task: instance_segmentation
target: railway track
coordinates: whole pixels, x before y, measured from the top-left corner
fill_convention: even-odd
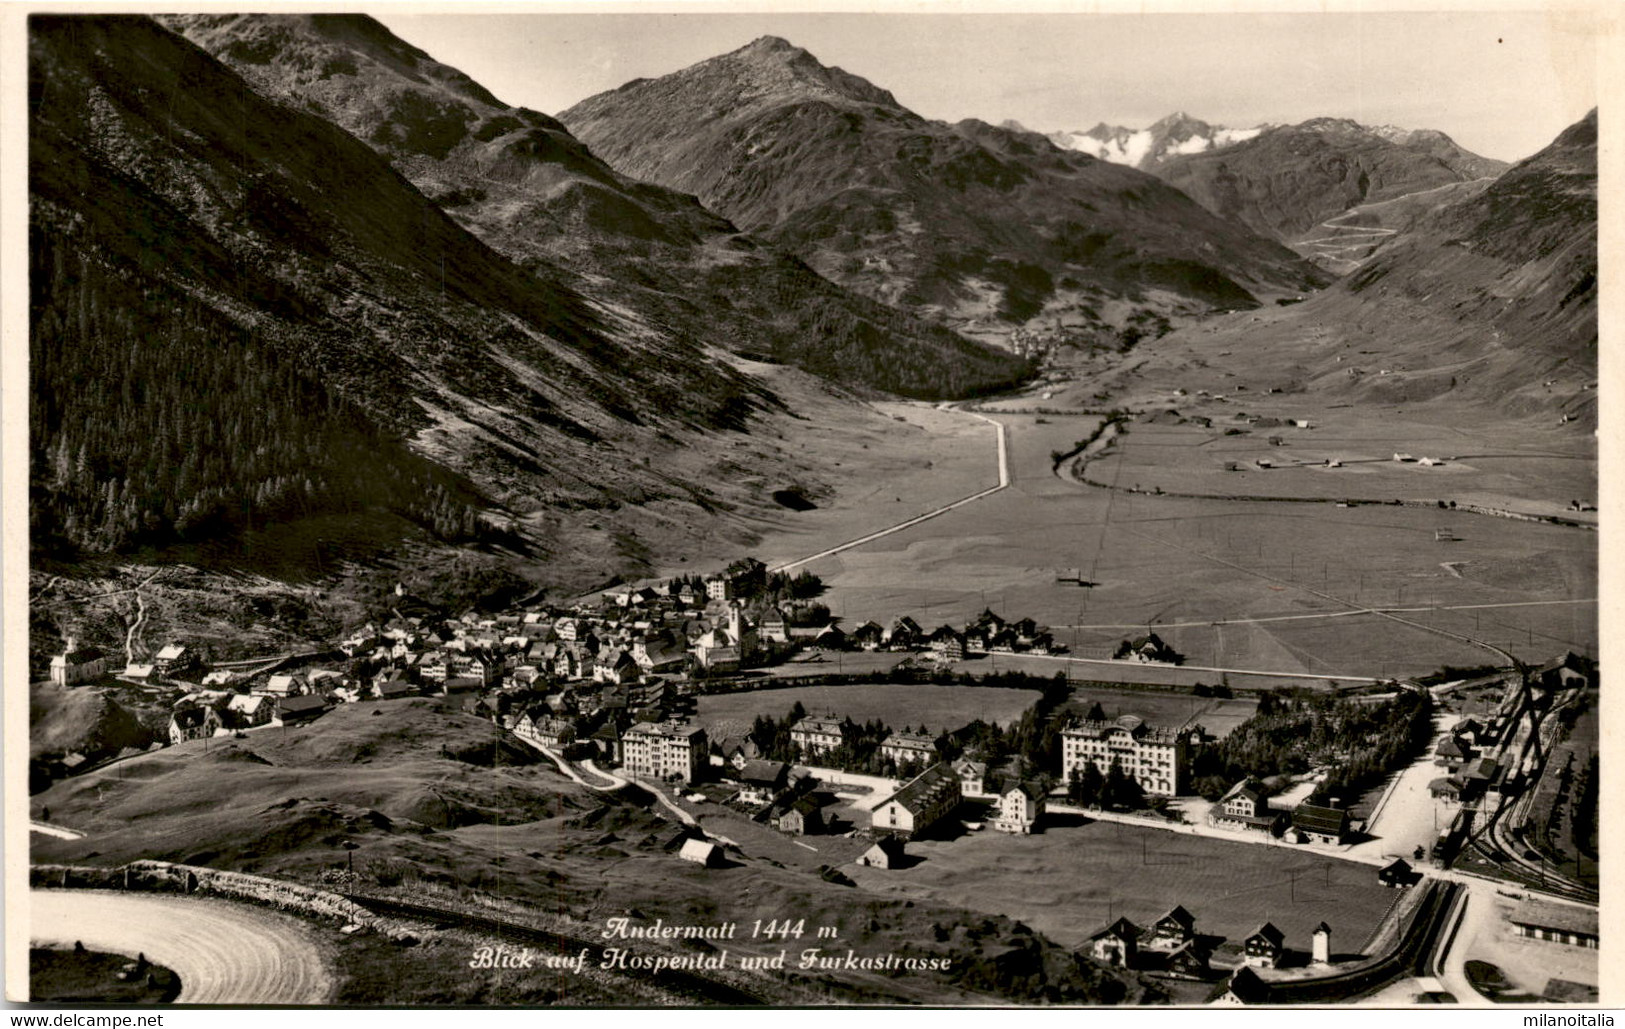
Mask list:
[[[1453,882],[1433,880],[1400,941],[1392,951],[1375,961],[1338,974],[1309,980],[1265,982],[1267,990],[1263,1002],[1270,1004],[1316,1004],[1352,1000],[1371,993],[1400,978],[1430,975],[1441,956],[1439,950],[1465,887]]]

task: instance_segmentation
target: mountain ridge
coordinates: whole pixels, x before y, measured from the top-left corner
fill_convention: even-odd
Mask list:
[[[506,105],[469,79],[361,16],[335,19],[296,15],[166,15],[163,21],[231,64],[265,93],[328,118],[371,146],[468,230],[524,267],[568,268],[591,279],[592,290],[668,331],[744,353],[769,355],[855,388],[871,387],[933,400],[1012,385],[1025,374],[1024,362],[839,289],[793,258],[764,246],[688,194],[633,179],[612,168],[553,117]],[[807,54],[774,37],[765,37],[729,55],[746,67],[782,71],[772,88],[810,80],[816,89],[878,98],[840,73],[821,74]]]
[[[896,104],[890,93],[843,71],[838,91],[823,86],[800,47],[751,45],[656,79],[635,81],[583,101],[558,116],[573,133],[620,172],[690,193],[746,230],[800,257],[833,280],[882,301],[962,323],[1021,325],[1049,311],[1081,306],[1097,311],[1135,293],[1161,291],[1163,312],[1190,314],[1258,303],[1256,294],[1295,293],[1326,281],[1284,249],[1216,221],[1156,179],[1058,149],[1041,137],[968,119],[957,124],[928,120]]]
[[[268,102],[206,52],[143,16],[38,16],[30,23],[31,515],[35,545],[60,555],[213,544],[277,530],[266,546],[298,552],[315,564],[400,538],[530,545],[511,533],[517,519],[539,510],[610,509],[633,497],[705,498],[681,477],[629,461],[617,475],[604,475],[606,454],[666,454],[676,443],[734,430],[783,406],[771,390],[699,346],[579,293],[581,281],[545,264],[522,270],[456,225],[368,146],[316,115]],[[287,527],[332,516],[346,519],[301,540]]]

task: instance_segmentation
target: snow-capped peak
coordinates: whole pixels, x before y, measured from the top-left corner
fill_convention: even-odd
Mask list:
[[[1179,110],[1144,129],[1133,129],[1102,122],[1085,132],[1055,132],[1049,137],[1057,146],[1086,153],[1104,160],[1146,169],[1153,167],[1174,156],[1198,153],[1248,140],[1260,134],[1268,125],[1237,129],[1212,125]]]

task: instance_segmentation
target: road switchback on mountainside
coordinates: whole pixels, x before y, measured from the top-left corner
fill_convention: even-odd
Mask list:
[[[30,891],[29,932],[34,945],[69,947],[80,941],[91,950],[133,955],[139,954],[178,973],[182,984],[177,1004],[280,1004],[317,1005],[331,1002],[335,985],[316,929],[292,916],[262,908],[214,898],[132,894],[115,891],[39,889]]]

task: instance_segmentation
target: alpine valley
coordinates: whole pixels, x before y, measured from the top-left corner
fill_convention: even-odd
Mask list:
[[[1147,128],[1041,134],[1014,121],[932,120],[904,106],[906,67],[842,48],[844,70],[773,34],[799,22],[710,20],[715,42],[607,91],[682,15],[615,14],[580,35],[553,16],[260,15],[199,7],[180,15],[34,13],[27,24],[28,276],[30,999],[292,1006],[898,1006],[1599,1003],[1598,963],[1598,119],[1581,97],[1539,124],[1546,146],[1511,163],[1471,154],[1438,129],[1369,127],[1338,115],[1233,129],[1177,113]],[[525,57],[580,51],[579,101],[557,113],[517,106],[430,52],[520,24]],[[1023,51],[986,48],[1027,89]],[[828,15],[833,40],[864,31],[863,16]],[[493,84],[502,67],[468,51],[458,61]],[[1177,74],[1149,42],[1140,75]]]

